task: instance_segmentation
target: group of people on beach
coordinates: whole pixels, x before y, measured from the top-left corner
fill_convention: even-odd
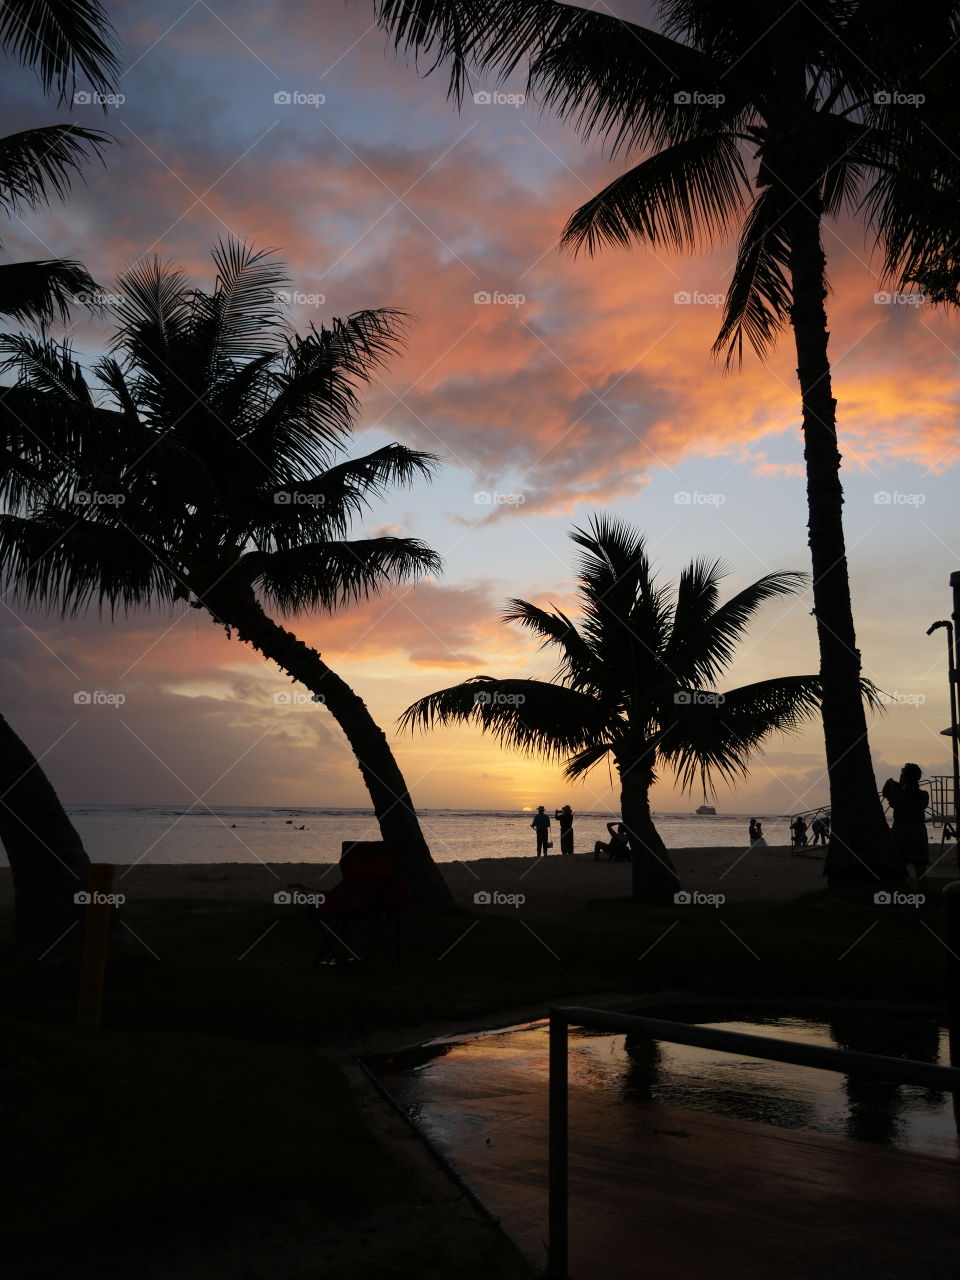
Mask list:
[[[607,825],[610,841],[596,841],[594,849],[595,860],[599,860],[601,853],[605,852],[610,861],[626,861],[630,859],[629,839],[624,824],[610,821]],[[539,805],[530,826],[536,833],[536,857],[548,856],[548,851],[554,846],[550,838],[551,819],[545,810],[545,806]],[[560,841],[560,852],[562,856],[570,856],[574,854],[573,815],[572,807],[568,804],[555,811],[554,816],[559,825]]]
[[[898,781],[888,777],[881,792],[893,812],[892,833],[896,850],[906,873],[911,866],[917,879],[926,874],[929,863],[926,811],[930,795],[919,787],[922,774],[918,764],[906,763]],[[812,847],[827,845],[830,834],[830,813],[818,813],[809,828],[802,815],[798,815],[790,825],[792,848],[802,850],[809,845],[808,830],[813,832]],[[610,861],[629,861],[631,856],[628,831],[622,822],[607,822],[608,841],[597,840],[594,847],[595,861],[604,853]],[[572,807],[568,804],[555,810],[554,817],[559,825],[561,855],[570,856],[574,854],[573,815]],[[531,827],[536,832],[536,857],[546,856],[553,845],[550,839],[551,819],[541,804],[532,818]],[[751,817],[748,829],[750,848],[767,847],[761,821]]]

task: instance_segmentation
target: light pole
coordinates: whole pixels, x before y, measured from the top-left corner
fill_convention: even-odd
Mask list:
[[[960,862],[960,793],[960,731],[958,727],[958,700],[960,696],[960,684],[957,679],[960,668],[960,655],[958,651],[960,624],[960,571],[950,574],[950,584],[953,594],[953,621],[943,620],[934,623],[927,630],[928,635],[941,628],[947,630],[947,648],[951,727],[941,733],[951,738],[953,773],[953,793],[952,834],[957,850],[958,862]]]

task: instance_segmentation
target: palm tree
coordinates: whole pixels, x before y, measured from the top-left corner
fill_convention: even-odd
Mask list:
[[[42,768],[6,720],[0,715],[0,837],[9,858],[15,887],[17,949],[24,958],[41,957],[79,922],[79,910],[74,900],[89,864],[83,845]],[[119,68],[113,48],[114,34],[105,12],[95,0],[6,0],[0,12],[0,49],[37,72],[44,94],[55,93],[62,104],[72,98],[79,73],[98,94],[111,93]],[[110,139],[105,133],[68,124],[54,124],[0,137],[0,210],[15,216],[66,197],[86,158],[99,156]],[[58,318],[65,321],[71,306],[79,301],[94,309],[98,287],[81,263],[67,259],[43,260],[0,264],[0,315],[21,323],[43,326]],[[24,470],[21,451],[10,446],[29,434],[30,414],[6,392],[1,413],[0,482],[5,498],[30,482],[29,468]]]
[[[740,225],[736,265],[715,350],[737,362],[745,339],[762,358],[788,324],[793,328],[801,393],[815,613],[821,660],[823,726],[833,818],[827,864],[830,883],[874,881],[891,867],[892,847],[877,791],[860,688],[861,661],[854,626],[842,520],[842,488],[828,345],[823,219],[852,208],[866,208],[882,241],[904,208],[894,168],[927,124],[915,97],[928,86],[956,85],[958,16],[956,3],[927,5],[920,20],[907,6],[829,0],[813,5],[784,0],[761,4],[710,0],[661,0],[662,32],[551,0],[376,0],[377,17],[401,50],[426,53],[451,65],[451,94],[460,101],[472,66],[489,75],[507,76],[529,59],[529,92],[588,137],[600,137],[613,157],[649,153],[573,214],[562,237],[567,247],[595,252],[603,245],[645,244],[686,251],[718,241]]]
[[[0,549],[5,573],[21,599],[78,611],[92,603],[125,610],[188,601],[310,690],[341,726],[356,756],[383,835],[400,848],[407,880],[422,904],[448,901],[448,890],[428,851],[406,784],[388,743],[360,697],[310,648],[266,613],[269,606],[288,616],[334,609],[439,568],[438,555],[413,537],[349,538],[352,520],[392,486],[430,476],[436,459],[392,443],[360,457],[344,456],[362,385],[400,342],[405,316],[390,310],[364,311],[301,335],[289,334],[277,291],[287,278],[270,256],[230,241],[215,249],[216,283],[210,294],[191,288],[182,272],[155,260],[135,266],[118,283],[118,324],[111,354],[95,367],[105,404],[74,361],[69,345],[11,336],[1,341],[22,393],[36,397],[44,427],[59,444],[46,452],[44,500],[0,518]]]
[[[793,730],[820,705],[820,678],[811,675],[771,678],[720,693],[714,687],[763,601],[799,590],[805,575],[794,572],[769,573],[725,602],[719,604],[720,561],[692,560],[673,589],[656,583],[642,535],[615,519],[600,515],[569,535],[581,551],[577,565],[580,625],[559,611],[547,611],[521,599],[510,600],[502,620],[521,624],[559,652],[560,664],[553,681],[476,677],[418,700],[401,717],[405,727],[424,729],[456,722],[473,722],[507,746],[564,763],[566,778],[580,779],[604,759],[612,757],[621,782],[621,814],[632,844],[633,894],[638,901],[669,901],[680,885],[670,857],[651,817],[649,792],[663,766],[674,771],[686,789],[699,782],[706,795],[717,775],[730,781],[745,775],[749,753],[775,730]]]

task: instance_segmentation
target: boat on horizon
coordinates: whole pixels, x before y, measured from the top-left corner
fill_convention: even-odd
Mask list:
[[[700,805],[696,811],[696,816],[718,816],[715,807],[707,805]]]

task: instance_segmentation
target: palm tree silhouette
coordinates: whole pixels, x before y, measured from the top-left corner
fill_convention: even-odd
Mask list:
[[[903,6],[884,4],[720,3],[716,0],[661,0],[662,32],[551,0],[376,0],[376,16],[400,50],[426,53],[451,65],[451,94],[461,101],[472,68],[503,78],[529,59],[529,92],[588,137],[599,137],[614,158],[646,149],[651,153],[576,211],[567,224],[562,242],[573,249],[639,243],[687,251],[714,243],[740,224],[736,265],[715,350],[738,362],[745,340],[763,357],[788,324],[794,331],[802,405],[815,614],[821,659],[822,715],[833,819],[826,867],[831,884],[869,882],[896,871],[869,750],[842,521],[842,492],[825,307],[826,262],[821,235],[822,221],[852,207],[867,211],[881,242],[896,234],[918,186],[916,164],[901,183],[895,168],[930,131],[921,100],[928,86],[934,124],[956,81],[956,5],[926,5],[922,19]]]
[[[820,706],[819,677],[811,675],[771,678],[718,694],[713,685],[731,661],[753,615],[764,601],[799,590],[806,577],[798,572],[770,573],[721,604],[718,585],[725,571],[719,561],[692,560],[673,589],[656,583],[642,535],[616,519],[596,514],[585,529],[575,528],[569,536],[582,551],[577,563],[580,625],[559,611],[548,611],[516,598],[502,615],[505,623],[518,622],[560,652],[560,664],[553,681],[477,677],[417,700],[402,716],[403,725],[414,730],[471,721],[506,746],[548,759],[565,761],[565,777],[581,779],[602,760],[611,756],[621,780],[621,817],[631,837],[634,898],[641,902],[670,901],[680,885],[673,864],[651,817],[649,793],[662,766],[674,770],[686,789],[699,782],[706,793],[717,776],[733,781],[746,773],[748,754],[775,730],[792,730]]]
[[[82,843],[41,766],[4,717],[0,715],[0,838],[8,855],[15,885],[15,923],[17,950],[25,957],[36,959],[74,930],[80,915],[73,896],[82,886],[89,860]],[[111,93],[119,68],[113,48],[115,35],[103,8],[94,0],[7,0],[0,13],[0,49],[37,73],[44,94],[55,93],[62,104],[73,96],[79,73],[97,94]],[[110,137],[103,132],[57,123],[0,137],[0,209],[12,217],[42,207],[54,199],[64,199],[87,158],[100,156]],[[43,326],[58,318],[65,321],[73,304],[95,309],[99,288],[80,262],[56,258],[0,265],[0,315],[23,324]],[[23,395],[3,389],[0,412],[0,498],[10,500],[30,478],[24,455],[37,441],[30,433],[30,409]]]
[[[391,486],[430,476],[436,459],[393,443],[360,457],[344,456],[359,403],[357,390],[401,341],[405,316],[392,310],[362,311],[302,335],[289,333],[279,292],[287,277],[270,255],[231,241],[215,249],[216,281],[211,293],[191,288],[182,272],[155,260],[134,267],[118,282],[118,325],[111,353],[94,368],[107,402],[102,406],[66,344],[9,336],[0,343],[48,434],[42,499],[0,518],[0,551],[6,576],[24,601],[76,611],[91,605],[126,610],[189,601],[310,690],[336,719],[354,751],[384,838],[399,845],[405,876],[422,903],[447,901],[448,892],[428,850],[401,771],[384,734],[359,696],[309,647],[267,615],[266,607],[288,616],[336,609],[439,568],[439,556],[413,537],[349,538],[352,521]]]

